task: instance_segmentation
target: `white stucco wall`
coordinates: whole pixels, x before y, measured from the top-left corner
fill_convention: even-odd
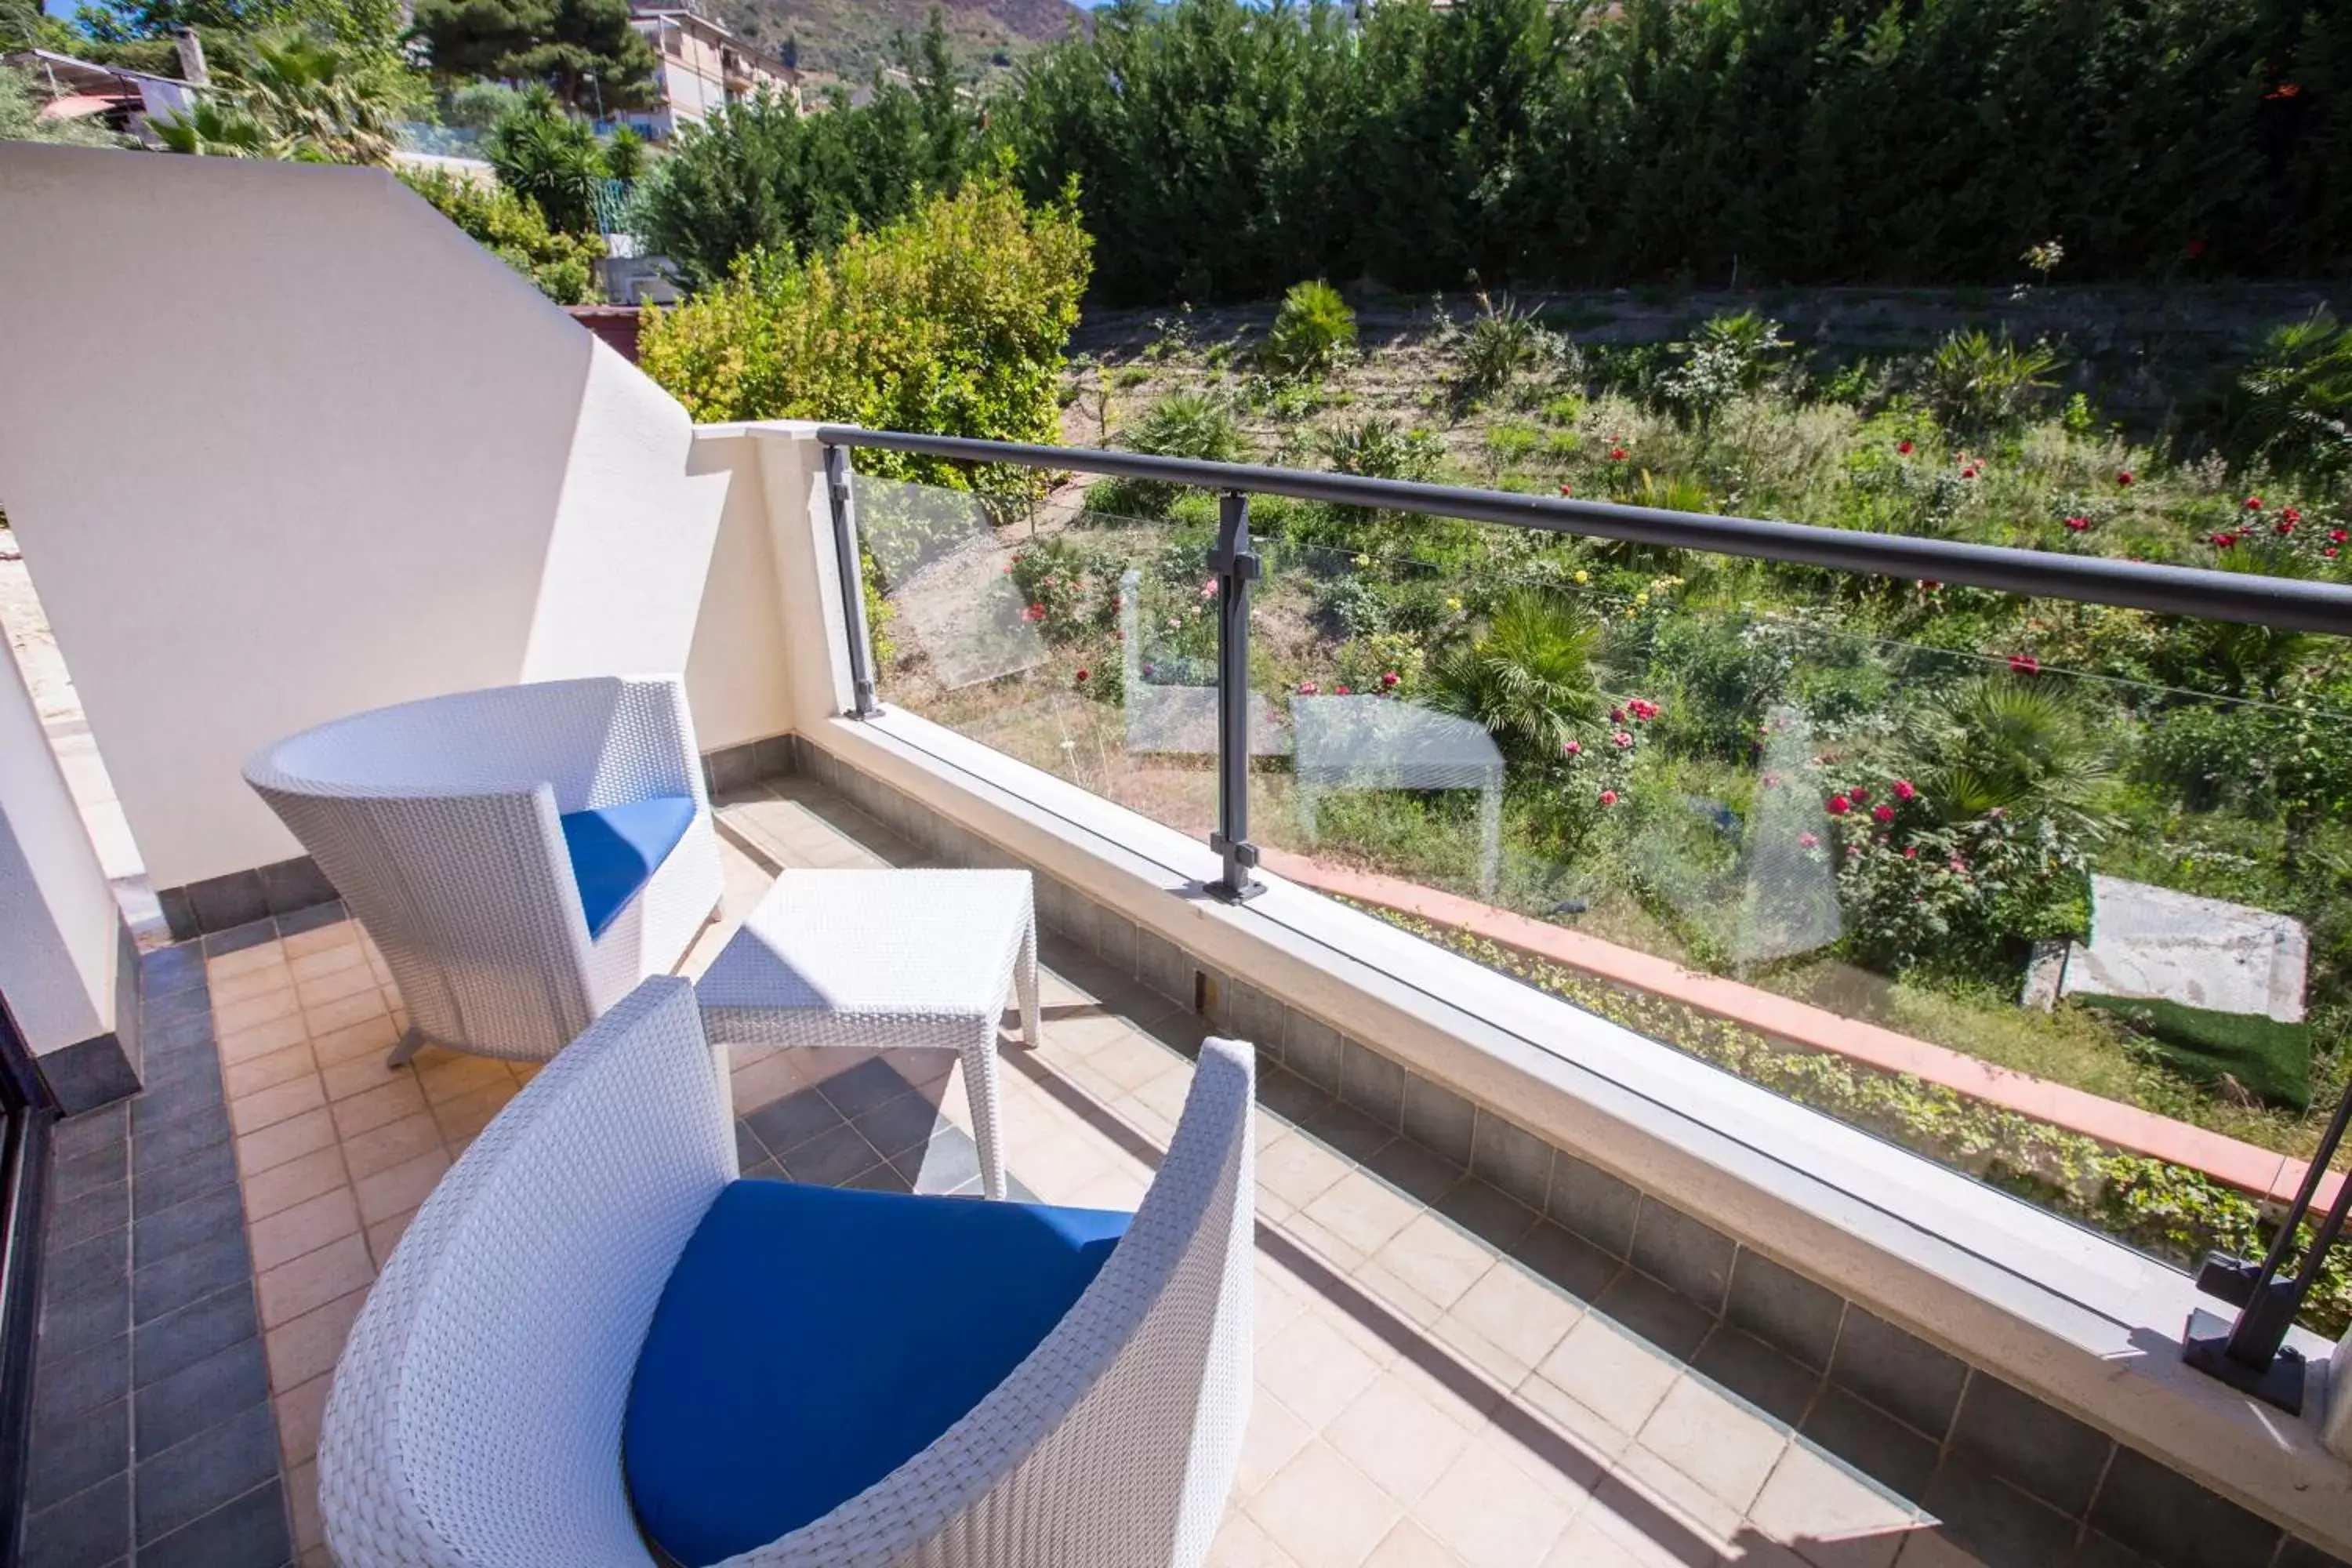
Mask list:
[[[173,886],[284,858],[299,849],[239,777],[247,755],[289,731],[369,706],[471,687],[582,673],[684,670],[730,476],[692,471],[691,422],[674,401],[383,172],[0,143],[0,493],[156,885]]]
[[[119,959],[119,916],[103,870],[56,756],[48,745],[23,673],[4,642],[0,640],[0,990],[37,1056],[106,1033],[113,1027],[115,972]]]
[[[763,450],[767,444],[741,425],[699,428],[692,465],[695,471],[724,479],[727,498],[702,594],[702,606],[687,669],[688,690],[700,744],[708,750],[774,736],[795,727],[783,602],[773,540],[776,527],[806,528],[804,499],[772,492],[764,482]],[[771,508],[782,504],[786,516],[772,517]]]

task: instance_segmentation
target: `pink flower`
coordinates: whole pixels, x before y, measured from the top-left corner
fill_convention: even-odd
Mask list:
[[[2239,537],[2235,532],[2224,531],[2210,535],[2208,542],[2219,549],[2233,548]]]
[[[1023,611],[1024,620],[1033,623],[1042,622],[1045,614],[1044,607],[1039,605],[1031,605]]]
[[[1570,757],[1575,757],[1580,755],[1581,750],[1580,742],[1570,740],[1563,743],[1562,750],[1563,753]]]
[[[1612,446],[1609,454],[1610,459],[1613,461],[1624,461],[1628,456],[1627,450],[1622,446]]]
[[[1948,863],[1948,869],[1955,874],[1965,874],[1967,868],[1964,861],[1956,856]]]
[[[1893,782],[1892,789],[1899,801],[1908,802],[1916,798],[1917,792],[1916,786],[1906,779],[1898,779]]]
[[[1799,840],[1801,847],[1811,848],[1818,847],[1820,841],[1817,836],[1809,830],[1801,833]]]
[[[1851,809],[1851,804],[1843,795],[1832,795],[1825,803],[1825,809],[1830,815],[1839,816],[1846,815]]]
[[[1393,688],[1400,683],[1400,677],[1395,671],[1386,671],[1381,676],[1381,685],[1384,688]]]
[[[1297,690],[1300,695],[1310,696],[1318,694],[1318,683],[1311,680],[1300,682]]]
[[[2068,517],[2063,520],[2063,525],[2071,531],[2081,532],[2088,530],[2092,525],[2090,520],[2085,517],[2076,515]]]
[[[1854,805],[1858,805],[1867,804],[1870,798],[1870,793],[1865,787],[1857,785],[1847,791],[1847,797]]]
[[[1915,449],[1915,444],[1907,438],[1898,441],[1896,448],[1900,455],[1906,456],[1912,455]]]
[[[2324,557],[2332,559],[2336,557],[2339,552],[2337,547],[2332,544],[2324,548],[2322,553]]]
[[[1217,584],[1213,578],[1204,582],[1200,592],[1200,597],[1204,600],[1213,599],[1217,594]]]
[[[2038,675],[2040,668],[2038,658],[2029,654],[2017,654],[2009,657],[2008,665],[2012,673],[2023,675]]]
[[[1335,695],[1350,695],[1350,688],[1345,684],[1337,684],[1333,689]]]
[[[2116,476],[2116,483],[2121,487],[2129,487],[2134,481],[2134,476],[2130,470],[2120,470]]]
[[[2259,495],[2248,496],[2243,503],[2244,510],[2249,511],[2259,512],[2263,510],[2264,503]]]
[[[1780,782],[1778,775],[1768,772],[1762,775],[1761,782],[1764,788],[1773,788],[1778,786]]]
[[[1572,484],[1563,481],[1559,488],[1559,492],[1562,497],[1572,496]]]
[[[1909,860],[1916,860],[1916,847],[1907,847],[1905,851],[1905,859]]]
[[[1085,668],[1080,668],[1076,673],[1076,680],[1080,683],[1087,681],[1090,677],[1090,671]]]
[[[1616,791],[1612,789],[1605,789],[1600,793],[1599,803],[1604,807],[1612,806],[1618,802],[1619,796]]]
[[[1964,480],[1972,480],[1978,478],[1979,470],[1977,466],[1972,464],[1961,469],[1958,477]]]
[[[1620,750],[1629,748],[1633,744],[1633,738],[1630,732],[1620,731],[1612,737],[1614,743]]]
[[[1893,805],[1883,804],[1874,808],[1872,815],[1874,819],[1882,823],[1890,823],[1895,820],[1895,813]]]
[[[2285,522],[2292,524],[2299,524],[2303,520],[2299,509],[2290,506],[2282,510],[2281,516]]]
[[[1609,716],[1612,723],[1622,723],[1625,721],[1626,716],[1626,710],[1622,707],[1611,709]]]

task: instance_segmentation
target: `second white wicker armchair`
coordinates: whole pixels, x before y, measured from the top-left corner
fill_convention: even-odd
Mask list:
[[[425,1042],[486,1057],[546,1060],[645,977],[672,969],[719,906],[722,869],[685,692],[676,678],[588,678],[461,692],[346,716],[277,742],[247,763],[246,777],[295,834],[383,952],[406,1007],[411,1030],[392,1057],[395,1066]]]
[[[411,1223],[355,1325],[334,1379],[319,1454],[327,1541],[343,1568],[638,1568],[656,1561],[646,1541],[684,1564],[1019,1568],[1195,1568],[1204,1561],[1235,1473],[1251,1388],[1253,1060],[1248,1046],[1209,1039],[1163,1163],[1135,1215],[740,1180],[723,1079],[685,981],[651,979],[553,1061],[474,1143]]]

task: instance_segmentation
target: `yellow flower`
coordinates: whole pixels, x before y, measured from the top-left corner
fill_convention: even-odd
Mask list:
[[[1359,568],[1368,568],[1371,563],[1371,558],[1367,553],[1358,553],[1353,560],[1353,564]]]
[[[1460,611],[1462,607],[1462,601],[1457,597],[1449,597],[1445,602],[1446,608],[1450,611],[1456,612]]]
[[[1590,574],[1588,571],[1580,569],[1574,574],[1574,581],[1580,584],[1590,584]]]
[[[1634,602],[1637,606],[1646,606],[1651,597],[1646,591],[1636,594]]]

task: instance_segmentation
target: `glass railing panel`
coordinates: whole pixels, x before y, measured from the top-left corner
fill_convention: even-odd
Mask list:
[[[1216,601],[1206,566],[1214,522],[1197,514],[1139,519],[1087,506],[1082,499],[990,494],[858,475],[852,491],[868,569],[878,697],[1181,831],[1205,839],[1214,815]]]
[[[1269,866],[1769,1087],[2186,1264],[2206,1246],[2254,1247],[2260,1205],[2247,1191],[2311,1152],[2350,1066],[2339,1047],[2352,979],[2352,664],[2339,641],[1496,530],[1277,505],[1259,510],[1266,568],[1253,602],[1252,683],[1281,731],[1253,766],[1251,830]],[[1764,1026],[1784,998],[1812,1008],[1795,1035]],[[2352,1279],[2335,1279],[2322,1321],[2352,1310]],[[1628,980],[1679,972],[1690,978],[1643,994]]]

